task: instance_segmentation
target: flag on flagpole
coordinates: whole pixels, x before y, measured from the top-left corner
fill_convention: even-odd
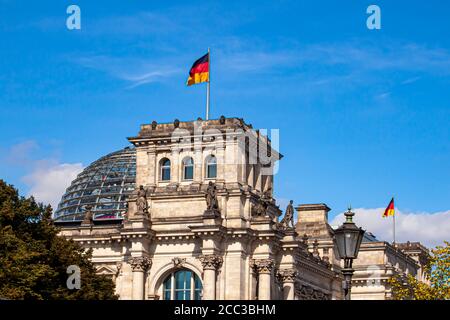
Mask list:
[[[189,73],[189,77],[187,81],[187,86],[188,86],[205,82],[209,82],[209,52],[203,56],[194,62],[194,63],[191,68]]]
[[[395,215],[394,198],[392,198],[389,204],[385,210],[383,214],[383,218],[385,217],[394,216],[396,216]]]

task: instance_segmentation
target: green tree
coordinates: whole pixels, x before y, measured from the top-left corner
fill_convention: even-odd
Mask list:
[[[52,208],[36,202],[33,197],[27,198],[20,196],[17,190],[0,179],[0,297],[8,299],[97,299],[115,299],[119,298],[114,294],[114,285],[111,279],[96,274],[94,266],[91,261],[92,251],[87,251],[73,241],[57,235],[58,231],[51,218],[52,214]],[[71,264],[79,267],[81,271],[81,289],[68,289],[66,283],[69,276],[67,269]]]
[[[388,281],[391,286],[394,299],[399,300],[413,299],[414,300],[446,300],[450,299],[450,242],[444,241],[444,246],[438,246],[431,250],[430,258],[424,270],[428,275],[429,284],[421,282],[409,274],[405,276],[399,275],[394,276]]]

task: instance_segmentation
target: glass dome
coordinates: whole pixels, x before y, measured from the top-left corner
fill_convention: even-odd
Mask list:
[[[127,197],[135,190],[136,170],[136,152],[135,148],[127,147],[123,149],[109,154],[99,159],[91,164],[80,173],[67,189],[60,202],[54,216],[55,221],[61,222],[66,221],[82,221],[84,217],[86,209],[90,207],[93,214],[94,220],[107,219],[122,219],[123,215],[126,211],[127,201]]]

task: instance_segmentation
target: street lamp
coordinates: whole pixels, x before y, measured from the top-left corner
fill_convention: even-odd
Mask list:
[[[356,259],[358,254],[361,243],[365,232],[362,228],[358,228],[352,220],[354,214],[349,207],[348,212],[345,212],[346,221],[339,228],[335,230],[335,235],[338,257],[339,258],[344,260],[344,267],[342,271],[344,277],[343,286],[345,296],[345,300],[350,300],[351,284],[351,279],[354,272],[352,265],[353,259]]]

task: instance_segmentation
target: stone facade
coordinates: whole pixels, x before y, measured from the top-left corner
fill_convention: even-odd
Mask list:
[[[93,248],[93,261],[101,273],[110,275],[116,284],[116,290],[121,299],[163,299],[175,296],[168,280],[178,270],[187,270],[195,275],[192,279],[201,279],[201,299],[267,300],[272,299],[341,299],[341,278],[328,262],[308,251],[308,243],[297,234],[294,228],[279,223],[280,210],[272,196],[273,184],[273,172],[276,162],[282,157],[271,146],[270,140],[241,119],[222,117],[216,120],[184,122],[176,121],[172,123],[143,125],[138,135],[128,139],[136,148],[136,192],[129,198],[126,218],[120,223],[65,224],[60,235],[72,238],[87,248]]]
[[[380,300],[391,299],[391,289],[388,283],[388,279],[395,275],[402,275],[411,274],[421,281],[426,282],[427,278],[423,271],[423,266],[427,263],[428,250],[423,246],[418,243],[410,243],[393,245],[383,241],[379,241],[369,234],[366,234],[359,251],[358,258],[354,260],[353,265],[355,271],[352,280],[351,298],[357,300]],[[305,234],[310,237],[309,248],[311,252],[317,251],[321,257],[332,264],[332,270],[339,271],[343,266],[341,261],[336,257],[333,237],[334,235],[334,230],[328,223],[328,212],[331,210],[324,204],[299,205],[296,209],[298,213],[298,220],[296,229],[299,234]],[[313,248],[316,242],[317,249]]]
[[[222,117],[216,120],[181,122],[177,120],[172,123],[142,125],[138,135],[128,139],[136,147],[136,190],[128,199],[127,213],[124,220],[99,221],[86,214],[84,221],[61,224],[61,236],[68,237],[93,250],[93,260],[100,274],[110,275],[116,285],[116,291],[121,299],[147,300],[166,299],[234,299],[238,300],[301,299],[342,299],[341,261],[335,255],[334,230],[328,223],[329,208],[324,204],[301,205],[297,207],[298,221],[295,228],[291,226],[293,207],[288,207],[289,219],[280,220],[281,211],[272,195],[274,171],[281,156],[272,148],[270,140],[241,119]],[[362,244],[358,259],[354,263],[355,270],[352,294],[353,299],[389,299],[390,289],[385,281],[393,274],[411,273],[425,280],[421,267],[426,259],[426,249],[417,244],[394,247],[386,242],[370,241]],[[182,271],[188,279],[179,277]]]

